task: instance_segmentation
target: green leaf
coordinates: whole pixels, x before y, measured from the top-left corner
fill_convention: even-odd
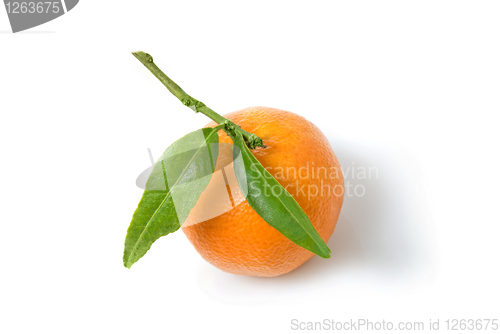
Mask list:
[[[307,216],[295,199],[291,195],[260,163],[255,157],[245,143],[241,133],[236,133],[233,137],[233,141],[236,146],[233,153],[234,157],[234,169],[240,188],[246,196],[247,201],[254,210],[269,224],[293,242],[302,247],[324,258],[330,258],[330,250],[315,229]]]
[[[178,230],[187,217],[202,193],[207,186],[214,171],[218,154],[218,131],[220,127],[206,128],[192,132],[173,143],[163,154],[155,164],[146,184],[143,196],[134,214],[126,236],[123,260],[125,267],[129,268],[149,250],[154,241],[161,237]]]

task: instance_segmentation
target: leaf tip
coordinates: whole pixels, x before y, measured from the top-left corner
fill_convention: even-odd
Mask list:
[[[331,251],[327,245],[325,243],[324,246],[325,250],[324,248],[321,255],[320,253],[320,257],[327,259],[329,259],[331,256]]]
[[[131,259],[131,256],[124,254],[123,259],[123,265],[128,269],[132,268],[130,267],[136,262]]]
[[[124,267],[128,268],[126,269],[131,269],[131,268],[134,263],[132,262],[124,262]]]
[[[319,245],[321,247],[315,249],[317,250],[313,252],[320,257],[325,259],[329,259],[331,256],[331,251],[324,241],[323,242],[323,243]]]

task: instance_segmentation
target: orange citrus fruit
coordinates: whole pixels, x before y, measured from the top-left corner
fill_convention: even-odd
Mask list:
[[[266,148],[257,148],[251,151],[259,161],[298,202],[323,240],[327,243],[334,230],[343,202],[344,182],[339,163],[327,139],[316,126],[302,117],[293,113],[272,108],[260,107],[252,107],[224,115],[228,119],[250,133],[254,133],[263,139]],[[226,186],[231,195],[230,207],[223,213],[205,221],[195,222],[200,213],[213,203],[214,197],[221,197],[214,176],[188,217],[182,229],[195,248],[206,261],[226,272],[243,275],[260,276],[277,276],[290,272],[315,255],[313,253],[295,244],[265,222],[250,206],[241,193]],[[223,165],[232,160],[232,151],[220,149],[217,165]],[[233,143],[222,129],[219,133],[219,143]],[[206,126],[215,127],[217,123],[211,122]]]

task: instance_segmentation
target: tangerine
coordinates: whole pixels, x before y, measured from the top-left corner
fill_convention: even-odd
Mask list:
[[[335,228],[343,202],[344,182],[340,165],[327,139],[317,127],[303,117],[288,111],[264,107],[252,107],[224,115],[228,119],[238,125],[244,130],[255,134],[262,138],[267,148],[256,148],[252,152],[259,161],[296,200],[309,218],[312,224],[324,241],[328,242]],[[181,229],[195,248],[205,260],[222,270],[233,274],[268,277],[281,275],[290,272],[314,256],[313,253],[295,244],[263,220],[252,208],[245,199],[241,191],[234,191],[234,186],[226,186],[231,198],[230,207],[223,213],[207,220],[199,222],[204,210],[220,197],[214,175]],[[220,149],[216,170],[232,159],[232,151]],[[219,143],[233,143],[224,131],[219,130]],[[225,178],[235,180],[234,171],[232,176],[228,174]],[[215,127],[217,123],[211,122],[206,126]]]

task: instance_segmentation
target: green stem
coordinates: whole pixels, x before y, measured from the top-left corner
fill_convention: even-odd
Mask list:
[[[184,104],[196,112],[200,112],[208,117],[220,125],[225,125],[224,129],[229,136],[233,138],[236,131],[242,134],[248,147],[251,149],[258,147],[266,147],[263,144],[262,139],[255,134],[245,131],[229,120],[225,118],[206,106],[205,104],[189,95],[163,72],[158,67],[153,61],[153,57],[145,52],[138,51],[132,53],[156,78],[160,80],[165,87]]]

